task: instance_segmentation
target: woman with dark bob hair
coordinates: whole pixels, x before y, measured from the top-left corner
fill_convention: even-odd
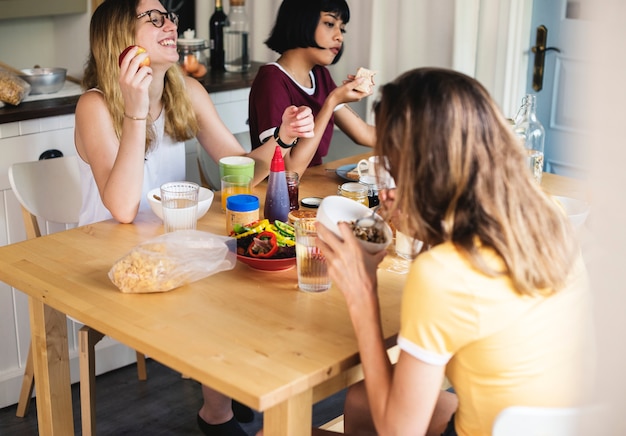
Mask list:
[[[283,0],[278,12],[276,20],[266,45],[280,55],[277,61],[261,67],[253,82],[249,99],[249,123],[252,148],[255,149],[273,138],[277,140],[275,132],[281,123],[281,115],[287,107],[304,105],[312,109],[315,120],[314,137],[301,139],[295,144],[295,137],[279,136],[280,141],[290,150],[285,156],[286,167],[302,175],[307,167],[321,164],[329,149],[335,124],[356,143],[373,147],[375,140],[375,129],[359,117],[346,103],[358,101],[372,94],[354,89],[366,80],[350,75],[340,87],[335,84],[327,67],[340,59],[344,49],[343,41],[346,26],[350,18],[349,7],[345,0]]]
[[[342,19],[344,26],[348,24],[350,17],[350,10],[345,0],[322,0],[320,1],[284,1],[279,10],[274,28],[265,43],[273,51],[282,54],[291,49],[312,47],[321,48],[315,40],[315,33],[320,21],[320,11],[331,12]],[[337,63],[341,57],[344,49],[343,44],[339,52],[334,58],[331,64]]]
[[[339,223],[341,239],[318,222],[318,243],[327,259],[331,279],[344,295],[358,343],[365,381],[348,390],[344,412],[345,434],[490,436],[496,416],[508,406],[568,407],[582,404],[593,368],[593,328],[587,275],[574,229],[558,204],[537,185],[528,167],[526,155],[501,112],[482,85],[473,78],[451,70],[424,68],[409,71],[382,88],[382,96],[376,107],[376,155],[386,157],[386,168],[394,179],[397,188],[380,192],[381,200],[397,228],[429,247],[413,260],[404,285],[398,339],[400,354],[394,368],[387,355],[382,333],[376,272],[387,251],[371,254],[365,252],[347,223]],[[442,390],[444,375],[450,381],[455,393]]]

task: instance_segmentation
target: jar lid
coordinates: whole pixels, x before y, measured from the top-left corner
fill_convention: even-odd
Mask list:
[[[230,0],[230,6],[245,6],[245,0]]]
[[[226,200],[226,209],[235,212],[246,212],[253,211],[259,208],[259,200],[257,196],[246,194],[239,194],[230,196]]]
[[[208,47],[206,40],[199,38],[180,38],[176,41],[179,48],[192,48],[203,49]]]

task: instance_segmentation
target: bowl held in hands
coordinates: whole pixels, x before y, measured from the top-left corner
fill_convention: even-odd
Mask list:
[[[340,196],[328,196],[323,199],[317,211],[317,221],[321,223],[334,233],[339,237],[341,236],[338,226],[338,222],[346,222],[351,223],[363,218],[372,217],[372,210],[358,202],[348,198]],[[374,219],[382,221],[380,228],[384,236],[384,242],[377,243],[359,239],[359,241],[369,253],[375,253],[387,248],[392,241],[393,235],[390,226],[378,215],[374,215]]]

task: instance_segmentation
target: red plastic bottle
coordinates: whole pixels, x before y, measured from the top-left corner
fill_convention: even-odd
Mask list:
[[[265,202],[264,207],[264,217],[273,223],[276,220],[287,222],[290,209],[290,205],[289,196],[285,172],[285,166],[280,147],[276,146],[275,152],[271,163]]]

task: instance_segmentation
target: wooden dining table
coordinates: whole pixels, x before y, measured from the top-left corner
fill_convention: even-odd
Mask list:
[[[28,295],[37,393],[38,424],[40,435],[74,435],[66,319],[67,315],[193,379],[264,413],[265,436],[307,435],[312,425],[312,404],[362,379],[358,348],[343,296],[335,286],[322,293],[306,293],[298,289],[296,269],[274,272],[256,270],[240,262],[231,270],[221,272],[165,293],[127,294],[120,292],[109,279],[108,272],[114,263],[134,247],[163,233],[162,222],[150,212],[140,213],[133,224],[122,224],[109,220],[6,246],[0,248],[0,279]],[[391,250],[377,270],[383,335],[388,349],[394,347],[399,327],[401,294],[407,272],[391,267],[401,260]],[[301,179],[300,197],[333,195],[344,180],[333,170],[368,157],[369,152],[308,169]],[[198,230],[225,235],[225,214],[221,209],[220,192],[216,193],[211,209],[198,223]],[[544,173],[543,185],[549,193],[564,195],[583,194],[571,180]],[[266,182],[253,189],[263,205]]]

